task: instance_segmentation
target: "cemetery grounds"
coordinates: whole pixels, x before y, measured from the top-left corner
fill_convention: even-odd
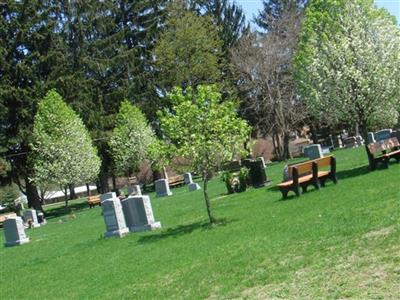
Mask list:
[[[361,299],[399,299],[400,290],[400,164],[391,163],[390,168],[369,172],[365,148],[361,148],[335,151],[339,182],[336,186],[329,181],[326,187],[316,192],[311,188],[299,198],[291,197],[283,202],[275,185],[281,181],[284,163],[275,163],[267,167],[267,175],[274,182],[267,187],[256,189],[251,188],[243,193],[226,195],[225,184],[216,176],[210,183],[210,193],[215,216],[221,220],[218,226],[209,226],[201,190],[189,194],[186,187],[171,190],[174,195],[166,198],[157,198],[150,193],[155,219],[162,223],[162,229],[151,232],[130,234],[123,238],[102,238],[105,228],[100,206],[90,210],[85,199],[71,201],[76,219],[63,214],[62,204],[46,206],[48,225],[26,231],[31,240],[29,244],[8,248],[3,247],[4,233],[0,232],[0,299],[119,299],[123,298],[194,299],[272,299],[280,298],[289,299],[352,298]]]

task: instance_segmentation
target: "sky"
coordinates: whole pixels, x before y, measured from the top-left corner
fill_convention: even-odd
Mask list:
[[[234,1],[238,4],[241,5],[246,14],[247,20],[252,21],[254,15],[257,15],[259,10],[262,8],[262,0],[231,0],[232,2]],[[383,7],[387,9],[392,15],[396,16],[397,20],[397,21],[400,25],[400,0],[374,0],[375,4],[379,7]]]

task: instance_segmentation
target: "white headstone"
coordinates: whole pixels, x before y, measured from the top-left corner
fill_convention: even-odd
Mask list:
[[[25,232],[23,222],[21,218],[22,217],[12,217],[14,218],[9,218],[4,221],[3,225],[4,229],[5,239],[6,240],[5,245],[6,247],[18,245],[27,243],[30,241]]]
[[[132,185],[134,186],[129,186],[128,189],[128,195],[140,195],[138,196],[142,195],[142,194],[141,190],[140,185]]]
[[[188,185],[189,192],[195,191],[201,189],[199,185],[196,183],[192,183]]]
[[[172,192],[170,190],[168,180],[164,179],[159,179],[154,182],[155,186],[156,193],[157,197],[161,197],[168,196],[172,195]]]
[[[323,154],[322,149],[320,144],[312,144],[304,148],[304,153],[309,159],[314,160],[312,159],[322,158],[323,156]]]
[[[184,177],[184,181],[186,185],[188,185],[192,183],[193,183],[192,178],[192,177],[191,173],[184,173],[183,175]]]
[[[262,163],[263,168],[264,168],[265,170],[266,166],[265,162],[264,157],[260,156],[262,157],[258,157],[257,160],[260,160]]]
[[[126,226],[126,224],[120,200],[117,198],[110,198],[102,201],[101,205],[103,213],[105,223],[106,227],[106,232],[104,233],[105,237],[109,237],[114,236],[122,237],[127,234],[129,230]]]
[[[40,227],[40,225],[38,221],[37,214],[36,210],[34,209],[28,209],[23,212],[23,218],[26,224],[30,220],[32,221],[31,225],[33,228],[38,227]]]
[[[127,226],[131,232],[136,232],[149,230],[153,230],[161,227],[160,222],[155,222],[151,204],[149,196],[145,195],[139,196],[133,196],[129,197],[122,201],[122,206]]]
[[[108,199],[113,199],[117,198],[116,193],[114,192],[107,192],[109,193],[102,194],[100,197],[101,202],[102,202]]]

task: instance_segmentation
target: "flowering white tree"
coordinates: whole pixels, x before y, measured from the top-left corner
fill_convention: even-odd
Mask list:
[[[343,122],[360,125],[364,139],[367,139],[367,133],[369,128],[382,125],[389,126],[395,124],[398,119],[398,109],[400,105],[400,30],[395,21],[386,11],[375,8],[372,0],[313,0],[306,11],[306,16],[302,31],[300,46],[295,58],[296,78],[300,92],[310,111],[318,118],[328,120],[332,122]]]
[[[51,90],[46,95],[39,103],[38,110],[34,121],[32,151],[32,159],[35,175],[33,179],[38,186],[45,186],[48,184],[58,184],[66,191],[69,185],[73,185],[79,183],[85,183],[95,179],[99,172],[100,166],[100,160],[97,155],[97,150],[93,145],[89,134],[82,121],[70,107],[64,102],[62,98],[55,90]],[[68,205],[67,194],[66,196],[66,206]]]
[[[121,104],[119,112],[117,115],[116,126],[114,129],[109,143],[112,157],[115,165],[116,171],[129,176],[139,167],[140,163],[148,157],[149,147],[156,141],[154,133],[140,109],[132,105],[128,100],[124,100]]]

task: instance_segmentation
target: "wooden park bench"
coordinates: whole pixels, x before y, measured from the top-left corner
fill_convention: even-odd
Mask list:
[[[368,155],[371,163],[371,170],[375,170],[379,162],[383,164],[384,168],[388,168],[390,159],[392,158],[396,159],[397,163],[400,163],[400,144],[396,136],[391,138],[387,139],[374,143],[370,143],[367,147],[368,151]]]
[[[290,165],[288,171],[289,175],[292,179],[288,180],[277,185],[281,192],[284,199],[287,198],[288,192],[293,191],[298,197],[303,193],[301,192],[306,192],[309,185],[313,185],[317,190],[321,186],[325,186],[325,181],[330,178],[335,184],[337,183],[336,170],[336,161],[335,157],[331,156],[325,157],[296,164]],[[326,166],[331,168],[329,170],[325,170]]]
[[[175,175],[177,176],[172,176],[168,178],[168,182],[170,187],[174,187],[184,185],[184,176],[182,175]]]
[[[88,202],[90,208],[94,207],[96,205],[102,206],[101,205],[100,195],[96,195],[94,196],[88,196],[87,202]]]

